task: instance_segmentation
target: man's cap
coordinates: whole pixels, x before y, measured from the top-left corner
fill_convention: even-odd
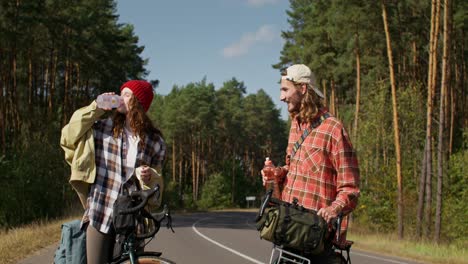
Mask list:
[[[295,83],[305,83],[310,84],[314,91],[319,97],[324,98],[326,98],[325,97],[321,91],[317,88],[316,89],[315,81],[315,77],[311,71],[310,68],[303,64],[296,64],[291,66],[286,69],[286,76],[282,76],[282,79],[294,82]]]

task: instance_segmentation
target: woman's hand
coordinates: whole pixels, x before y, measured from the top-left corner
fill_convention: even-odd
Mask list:
[[[151,179],[151,170],[149,166],[145,165],[144,165],[142,166],[141,167],[141,171],[140,180],[145,184],[149,184],[149,183]]]

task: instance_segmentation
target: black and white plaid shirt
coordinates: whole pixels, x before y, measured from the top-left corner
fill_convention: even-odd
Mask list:
[[[101,232],[108,234],[111,226],[113,209],[114,203],[120,192],[122,184],[128,189],[134,187],[138,182],[133,175],[127,175],[125,172],[125,160],[127,148],[124,137],[128,136],[123,131],[118,138],[113,138],[113,122],[110,118],[97,121],[94,125],[93,129],[95,148],[96,176],[95,183],[91,185],[87,201],[87,208],[83,217],[83,222],[87,222]],[[139,144],[135,165],[136,168],[142,165],[147,165],[153,168],[161,168],[165,155],[166,148],[163,140],[159,135],[146,134],[143,149]]]

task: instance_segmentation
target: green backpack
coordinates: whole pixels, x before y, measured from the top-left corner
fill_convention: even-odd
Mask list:
[[[261,238],[269,241],[279,246],[296,250],[305,254],[316,255],[323,253],[325,250],[325,243],[328,236],[328,225],[324,219],[317,215],[315,211],[309,210],[295,204],[288,203],[272,198],[273,206],[267,209],[257,217],[256,226]]]

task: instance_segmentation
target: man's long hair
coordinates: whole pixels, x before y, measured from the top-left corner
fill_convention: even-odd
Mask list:
[[[147,135],[154,135],[158,139],[163,137],[162,133],[159,129],[154,126],[151,120],[147,115],[145,111],[141,105],[133,95],[129,102],[129,107],[128,112],[130,123],[129,125],[135,135],[138,135],[140,139],[139,143],[141,147],[144,146],[144,142]],[[113,135],[116,139],[122,132],[124,128],[126,120],[126,114],[115,111],[113,118]]]
[[[306,122],[311,123],[316,115],[318,114],[323,105],[321,98],[316,94],[311,83],[306,83],[307,87],[306,92],[303,97],[301,101],[301,105],[299,111],[300,112],[295,112],[291,113],[291,118],[293,119],[297,116],[299,122],[302,123]],[[299,83],[293,82],[296,89],[301,90],[303,83]],[[288,72],[283,71],[281,76],[286,76]]]
[[[307,122],[311,123],[313,119],[317,115],[319,111],[323,106],[322,102],[320,98],[315,92],[312,87],[311,84],[306,84],[307,86],[306,92],[303,98],[302,97],[301,105],[298,117],[301,122]],[[295,84],[298,88],[303,84]]]

